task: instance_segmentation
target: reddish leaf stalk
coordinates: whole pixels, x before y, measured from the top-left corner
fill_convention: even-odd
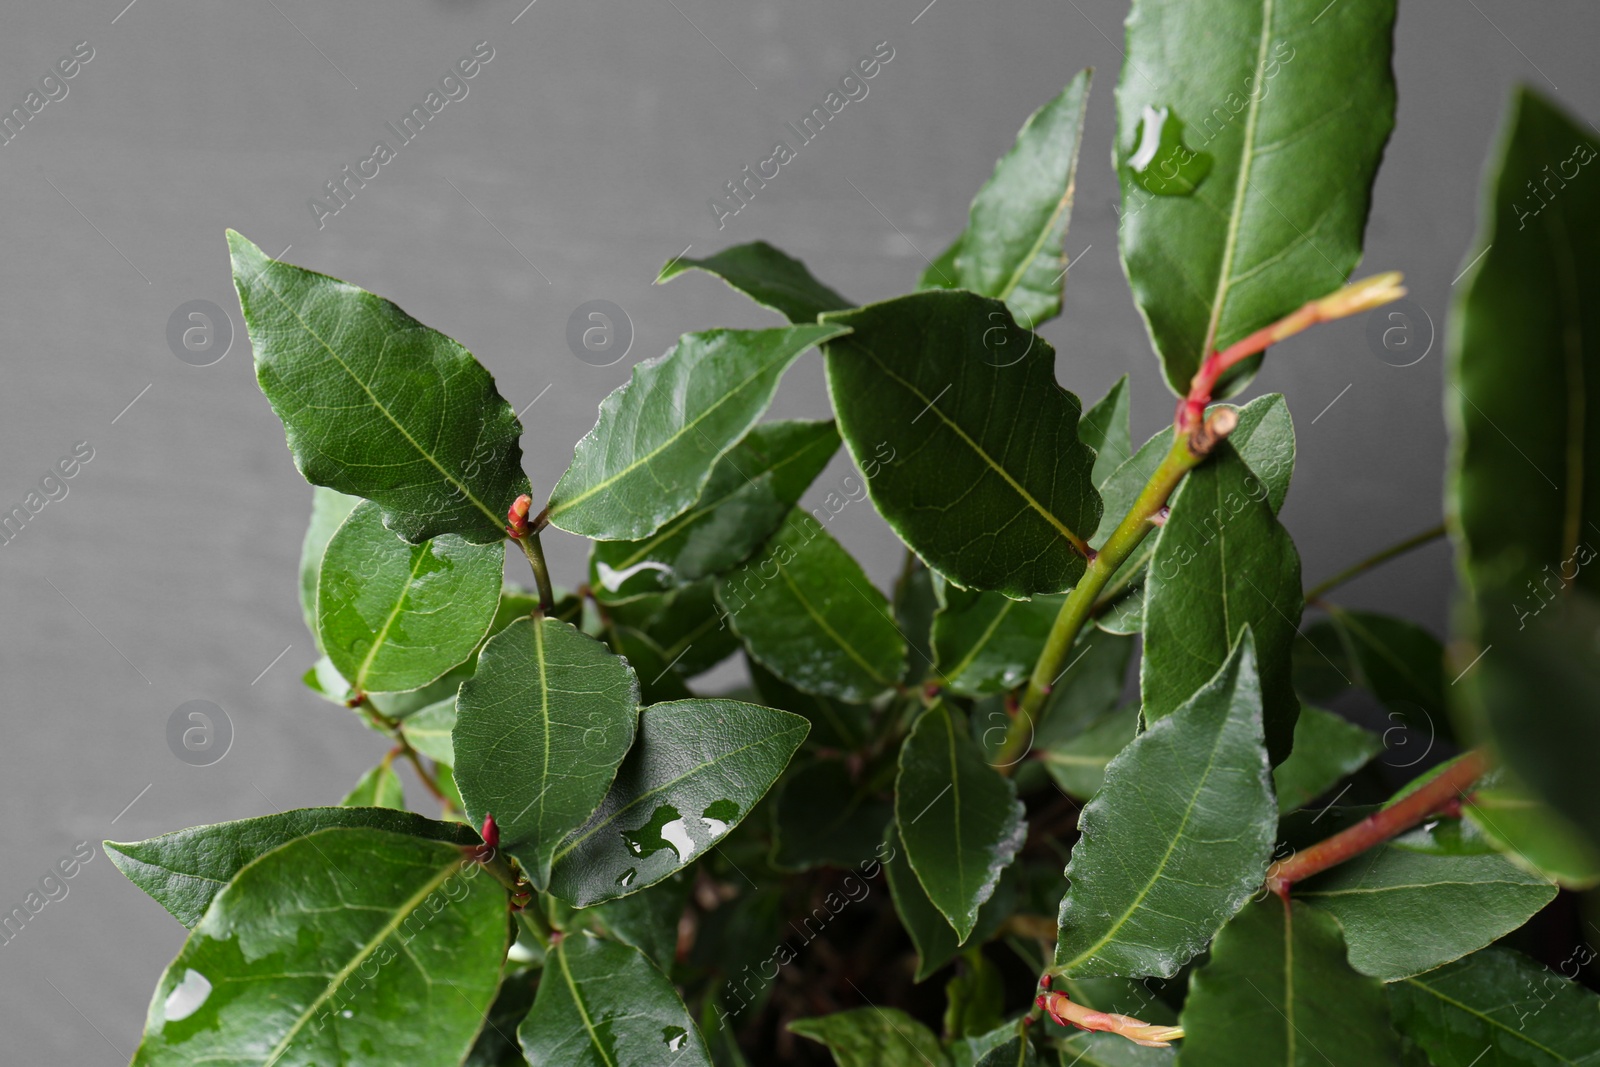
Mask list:
[[[1339,864],[1406,831],[1432,815],[1458,810],[1461,795],[1489,769],[1486,750],[1474,748],[1432,780],[1398,801],[1376,812],[1354,825],[1272,866],[1265,884],[1274,892],[1286,899],[1292,885]]]

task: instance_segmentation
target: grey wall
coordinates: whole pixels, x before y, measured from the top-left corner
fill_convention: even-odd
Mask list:
[[[882,3],[562,0],[440,0],[329,5],[293,0],[10,3],[0,39],[0,100],[8,108],[80,40],[95,56],[0,155],[6,194],[0,240],[0,503],[19,502],[57,460],[86,439],[94,457],[0,555],[4,744],[0,751],[0,911],[10,910],[78,840],[134,839],[185,826],[335,800],[383,748],[353,717],[303,692],[297,677],[313,658],[296,603],[295,564],[309,498],[254,381],[229,281],[222,229],[232,225],[268,249],[384,294],[477,352],[516,407],[531,402],[524,445],[536,492],[549,490],[605,393],[685,330],[772,320],[704,276],[650,286],[665,259],[762,237],[788,249],[859,301],[897,294],[962,225],[966,203],[1026,115],[1086,64],[1098,69],[1069,249],[1076,256],[1062,320],[1048,326],[1064,384],[1090,400],[1130,373],[1139,434],[1156,431],[1172,410],[1117,263],[1109,141],[1123,4],[1117,0],[949,0]],[[1600,114],[1593,11],[1578,3],[1407,2],[1398,34],[1400,118],[1376,192],[1366,268],[1403,268],[1419,304],[1439,327],[1473,230],[1479,166],[1511,83],[1528,79],[1584,114]],[[1440,345],[1403,370],[1375,358],[1361,322],[1345,322],[1276,348],[1255,390],[1286,392],[1298,421],[1301,463],[1286,514],[1312,580],[1439,519],[1443,442]],[[0,1061],[114,1064],[133,1054],[149,993],[183,931],[98,855],[0,953]],[[706,202],[880,40],[896,52],[870,89],[719,234]],[[479,40],[495,52],[471,87],[320,231],[305,203],[345,163],[353,164]],[[1450,582],[1447,553],[1438,545],[1349,588],[1348,601],[1443,623]],[[572,357],[563,338],[569,312],[594,297],[624,306],[637,332],[629,358],[599,369]],[[230,308],[239,337],[220,363],[198,368],[177,360],[164,337],[170,313],[193,298]],[[221,704],[237,733],[226,759],[201,769],[173,758],[164,735],[172,710],[192,698]],[[847,509],[834,528],[881,581],[899,557],[866,504]],[[821,416],[827,405],[815,355],[784,384],[779,414]],[[550,547],[558,579],[577,581],[583,554],[578,540],[557,534]]]

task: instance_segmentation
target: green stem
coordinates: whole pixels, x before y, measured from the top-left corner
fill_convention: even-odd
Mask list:
[[[540,610],[547,614],[553,610],[554,598],[547,565],[538,533],[534,530],[516,538],[530,563],[534,574],[540,599]]]
[[[1446,526],[1442,523],[1387,548],[1351,566],[1307,591],[1305,597],[1307,602],[1315,601],[1331,590],[1376,567],[1407,552],[1430,543],[1446,534]]]
[[[1155,526],[1154,520],[1184,476],[1200,462],[1220,438],[1230,431],[1235,418],[1229,409],[1219,409],[1226,414],[1212,432],[1176,433],[1172,446],[1141,491],[1136,501],[1092,560],[1059,611],[994,764],[1005,773],[1025,756],[1032,742],[1037,717],[1059,675],[1077,637],[1095,607],[1098,596],[1115,573]]]

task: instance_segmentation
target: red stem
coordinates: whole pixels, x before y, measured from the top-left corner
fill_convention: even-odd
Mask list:
[[[1435,778],[1400,800],[1376,812],[1354,825],[1276,864],[1269,871],[1266,886],[1285,898],[1292,885],[1339,864],[1409,829],[1430,816],[1459,803],[1461,794],[1488,770],[1488,758],[1484,749],[1474,749],[1465,754]]]

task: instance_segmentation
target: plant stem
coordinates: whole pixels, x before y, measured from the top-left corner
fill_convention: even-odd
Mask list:
[[[1224,409],[1212,415],[1217,425],[1206,424],[1212,433],[1176,434],[1173,444],[1126,515],[1087,566],[1083,576],[1061,606],[994,764],[1005,774],[1021,759],[1031,744],[1038,715],[1060,673],[1076,637],[1090,617],[1101,590],[1157,523],[1153,522],[1181,480],[1237,422],[1232,410]]]
[[[515,538],[529,561],[534,574],[539,595],[541,611],[547,614],[553,610],[554,598],[547,565],[537,531],[530,531]]]
[[[1376,567],[1411,550],[1425,545],[1445,535],[1447,527],[1442,523],[1376,553],[1329,578],[1306,592],[1305,598],[1308,603],[1317,600],[1331,590]]]
[[[1459,800],[1464,791],[1485,774],[1489,767],[1487,752],[1480,748],[1468,752],[1426,784],[1354,825],[1276,864],[1269,871],[1266,886],[1282,897],[1287,895],[1292,885],[1348,860],[1372,847],[1398,835]]]

